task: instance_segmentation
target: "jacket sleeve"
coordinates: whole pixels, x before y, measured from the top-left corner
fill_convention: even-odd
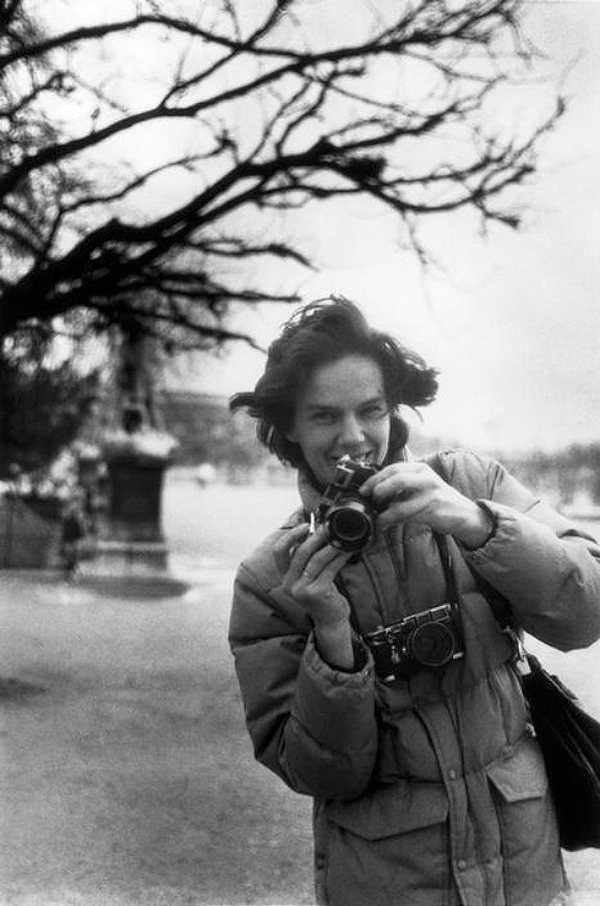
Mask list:
[[[351,799],[361,794],[368,785],[374,766],[377,748],[373,673],[371,655],[356,642],[358,653],[363,662],[354,673],[333,669],[320,658],[307,620],[301,608],[279,588],[269,592],[262,588],[253,572],[242,563],[236,578],[229,636],[249,731],[257,759],[277,774],[295,791],[320,798]]]
[[[589,646],[600,637],[600,547],[593,538],[583,533],[570,521],[543,503],[525,488],[498,463],[484,457],[471,456],[468,467],[471,475],[468,483],[473,499],[480,499],[496,519],[496,528],[488,542],[474,551],[463,550],[463,554],[473,569],[508,600],[516,620],[525,631],[554,647],[564,651]],[[454,474],[459,484],[461,479],[459,467]]]

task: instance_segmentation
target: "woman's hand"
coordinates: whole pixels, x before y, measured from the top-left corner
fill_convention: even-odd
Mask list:
[[[352,554],[336,549],[327,543],[322,530],[310,535],[308,525],[304,524],[289,530],[275,545],[274,554],[278,570],[283,576],[282,586],[284,591],[304,606],[312,621],[319,653],[328,663],[350,670],[354,664],[350,619],[350,607],[346,598],[339,592],[333,580]]]
[[[305,607],[315,625],[332,623],[349,618],[349,604],[335,586],[334,581],[336,575],[352,554],[338,550],[327,543],[322,530],[309,534],[308,526],[304,524],[291,530],[283,536],[274,549],[275,558],[279,571],[283,576],[282,587],[288,594]]]
[[[424,462],[399,462],[386,467],[370,478],[360,487],[360,494],[371,498],[378,509],[382,511],[378,517],[378,527],[385,529],[397,523],[408,522],[424,524],[436,532],[451,534],[467,547],[475,548],[483,544],[489,537],[494,527],[492,517],[473,501],[463,495],[445,481]]]

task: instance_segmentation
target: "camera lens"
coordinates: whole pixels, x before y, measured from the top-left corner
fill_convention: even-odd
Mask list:
[[[441,623],[432,622],[417,627],[413,632],[410,642],[412,654],[415,660],[424,666],[431,667],[440,667],[452,659],[455,649],[454,638],[450,630]]]
[[[328,532],[331,543],[347,551],[357,551],[362,549],[370,539],[372,531],[372,523],[371,519],[360,502],[351,501],[343,506],[332,508],[328,515],[327,522]]]

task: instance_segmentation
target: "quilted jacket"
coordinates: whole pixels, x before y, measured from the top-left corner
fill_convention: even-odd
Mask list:
[[[600,548],[561,516],[540,502],[495,461],[461,451],[448,451],[437,457],[447,480],[469,498],[484,500],[497,517],[496,531],[482,547],[470,552],[448,538],[458,596],[465,655],[438,670],[422,670],[389,686],[378,680],[363,635],[379,627],[447,601],[447,582],[432,531],[417,524],[398,525],[377,537],[359,559],[343,567],[339,583],[357,618],[357,670],[335,670],[319,657],[304,609],[283,592],[271,549],[278,533],[301,521],[319,500],[317,492],[304,481],[299,482],[303,506],[242,563],[237,574],[230,626],[230,640],[255,756],[294,790],[313,797],[317,903],[341,906],[548,906],[566,885],[555,817],[542,758],[514,666],[513,649],[480,591],[477,575],[506,597],[521,628],[562,651],[588,646],[600,637]]]

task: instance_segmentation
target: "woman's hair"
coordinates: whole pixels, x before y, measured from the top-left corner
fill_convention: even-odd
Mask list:
[[[388,334],[371,328],[357,306],[346,298],[334,296],[308,304],[297,310],[284,325],[281,335],[270,345],[265,369],[253,392],[237,393],[230,399],[230,411],[245,408],[257,421],[257,435],[260,441],[282,461],[297,467],[305,463],[300,446],[286,437],[293,424],[298,396],[316,369],[335,362],[349,355],[359,355],[374,361],[381,367],[387,401],[392,410],[402,403],[412,408],[429,404],[435,397],[438,385],[435,370],[428,367],[421,357],[404,347]],[[396,412],[392,417],[391,445],[402,446],[407,441],[408,429]]]

